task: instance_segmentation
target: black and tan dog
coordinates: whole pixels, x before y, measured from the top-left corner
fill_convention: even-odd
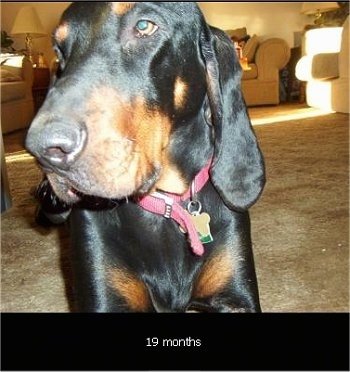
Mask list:
[[[26,141],[27,149],[37,158],[47,178],[39,188],[42,212],[56,222],[68,218],[71,230],[77,311],[118,312],[227,312],[260,311],[257,284],[252,252],[248,208],[260,197],[264,184],[264,165],[261,153],[252,129],[240,88],[241,68],[230,40],[222,31],[208,26],[195,2],[121,2],[109,3],[73,3],[64,13],[54,35],[54,45],[60,64],[46,99],[31,126]]]

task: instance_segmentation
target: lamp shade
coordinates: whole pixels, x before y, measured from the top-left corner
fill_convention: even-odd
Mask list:
[[[304,14],[309,15],[322,13],[337,9],[339,8],[339,6],[337,2],[303,2],[302,5],[301,9],[301,13]]]
[[[21,8],[20,9],[17,15],[11,31],[11,35],[17,35],[30,34],[32,38],[42,37],[47,35],[47,33],[43,27],[38,15],[34,7],[30,6],[26,6]]]

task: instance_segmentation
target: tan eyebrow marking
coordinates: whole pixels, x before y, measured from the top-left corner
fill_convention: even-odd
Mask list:
[[[55,31],[54,35],[56,39],[58,42],[62,42],[67,39],[67,38],[69,34],[69,27],[68,23],[65,22],[60,25],[59,25]]]
[[[113,2],[112,5],[112,10],[119,16],[121,16],[125,14],[129,11],[135,6],[135,2]]]
[[[176,109],[178,110],[182,108],[186,101],[187,89],[187,85],[185,81],[184,81],[179,77],[176,78],[174,89],[174,104]]]

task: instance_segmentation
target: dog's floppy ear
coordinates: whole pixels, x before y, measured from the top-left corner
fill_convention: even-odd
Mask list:
[[[265,182],[265,170],[263,158],[249,118],[241,90],[241,68],[231,41],[221,30],[207,27],[201,35],[201,51],[206,65],[207,75],[208,93],[215,135],[215,146],[213,162],[210,174],[212,182],[227,206],[238,211],[246,210],[257,200],[263,189]]]

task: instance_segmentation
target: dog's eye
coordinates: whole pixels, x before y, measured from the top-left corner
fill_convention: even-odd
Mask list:
[[[60,48],[56,45],[54,45],[54,48],[53,48],[57,58],[56,59],[55,63],[56,71],[61,71],[63,70],[65,66],[64,57],[62,52]]]
[[[158,26],[152,22],[147,20],[139,20],[136,25],[135,27],[137,32],[137,36],[140,37],[144,37],[153,35],[157,30],[158,28]]]

